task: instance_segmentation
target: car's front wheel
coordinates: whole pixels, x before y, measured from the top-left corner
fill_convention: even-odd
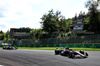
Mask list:
[[[68,57],[70,58],[74,58],[75,56],[76,55],[72,52],[69,52]]]

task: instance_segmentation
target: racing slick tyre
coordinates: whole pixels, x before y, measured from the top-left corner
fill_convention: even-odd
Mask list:
[[[68,58],[69,57],[70,58],[74,58],[75,56],[76,55],[72,52],[69,52]]]
[[[84,55],[83,58],[87,58],[88,57],[88,53],[81,50],[79,52],[83,54]]]
[[[87,58],[89,56],[87,52],[84,53],[84,54]]]
[[[61,52],[56,50],[55,51],[55,55],[59,54]]]
[[[80,56],[83,58],[87,58],[88,57],[88,53],[86,52],[84,52],[84,56]]]
[[[86,55],[87,56],[89,56],[87,52]]]
[[[3,49],[4,51],[6,48],[6,46],[4,46]]]
[[[84,51],[80,50],[79,52],[83,54],[84,54]]]

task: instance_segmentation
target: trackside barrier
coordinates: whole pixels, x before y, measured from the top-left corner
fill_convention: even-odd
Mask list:
[[[11,46],[23,47],[59,47],[59,44],[32,44],[34,45],[30,44],[32,45],[13,45]],[[5,45],[0,45],[0,47],[1,47]]]
[[[83,48],[81,47],[86,48],[100,48],[100,44],[60,44],[59,47],[74,47],[81,48],[79,47]]]
[[[28,45],[14,45],[12,46],[25,47],[69,47],[73,48],[74,47],[79,48],[83,48],[81,47],[86,48],[100,48],[100,43],[96,44],[83,44],[79,43],[81,44],[40,44]],[[0,45],[0,47],[3,47],[3,45]]]
[[[98,35],[91,35],[77,36],[63,37],[50,38],[46,38],[36,39],[37,38],[32,39],[28,39],[18,40],[13,40],[12,44],[15,45],[30,45],[33,44],[31,45],[40,44],[64,44],[68,43],[66,44],[70,43],[74,44],[78,43],[82,44],[83,43],[90,43],[88,44],[95,43],[100,43],[100,34],[96,34]]]

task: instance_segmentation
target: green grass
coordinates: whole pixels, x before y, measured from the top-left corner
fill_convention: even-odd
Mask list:
[[[57,48],[55,47],[18,47],[18,49],[31,49],[42,50],[55,50]]]
[[[18,47],[18,49],[30,49],[43,50],[55,50],[57,48],[55,47]],[[100,48],[69,48],[74,50],[78,50],[91,51],[100,51]]]
[[[55,50],[57,48],[55,47],[18,47],[18,49],[27,49],[40,50]],[[78,50],[91,51],[100,51],[100,48],[69,48],[74,50]],[[0,47],[1,50],[3,48],[1,47]]]
[[[70,48],[74,50],[79,50],[90,51],[100,51],[100,48]]]

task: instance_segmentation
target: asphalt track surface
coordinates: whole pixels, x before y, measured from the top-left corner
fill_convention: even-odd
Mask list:
[[[4,50],[0,49],[0,66],[3,66],[1,65],[6,66],[100,66],[100,51],[87,51],[89,55],[89,57],[84,59],[82,58],[74,58],[74,59],[66,57],[65,56],[55,55],[53,50],[30,50],[24,49],[26,50],[21,49],[15,50]]]

